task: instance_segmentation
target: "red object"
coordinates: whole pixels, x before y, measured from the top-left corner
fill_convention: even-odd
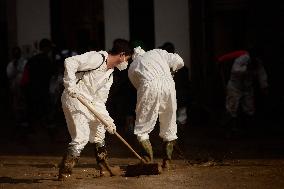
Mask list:
[[[244,50],[237,50],[239,51],[234,51],[223,55],[218,57],[217,60],[217,61],[221,63],[222,62],[229,61],[234,59],[242,55],[247,54],[248,54],[248,52]]]

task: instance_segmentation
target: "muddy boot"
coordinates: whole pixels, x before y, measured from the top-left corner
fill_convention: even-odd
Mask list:
[[[79,157],[76,157],[71,154],[72,153],[67,152],[64,156],[61,163],[59,167],[59,174],[58,179],[59,181],[63,181],[67,179],[67,178],[71,176],[73,167],[77,164]]]
[[[100,176],[117,176],[122,175],[122,171],[121,171],[120,167],[116,166],[113,167],[108,164],[107,157],[107,152],[106,147],[102,144],[96,143],[95,146],[95,154],[97,163],[99,167],[100,172]]]
[[[148,163],[153,163],[153,152],[151,143],[149,139],[145,140],[139,142],[142,148],[142,156],[144,160]]]
[[[175,143],[176,141],[174,140],[172,141],[168,141],[163,143],[163,161],[162,166],[163,170],[169,170],[171,168],[170,163],[171,163],[172,155],[174,148]]]

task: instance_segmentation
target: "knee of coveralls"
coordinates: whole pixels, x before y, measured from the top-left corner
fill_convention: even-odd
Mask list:
[[[255,100],[253,94],[253,92],[250,92],[246,93],[243,97],[243,99],[241,105],[244,112],[246,114],[249,116],[253,116],[255,112]]]
[[[178,138],[177,135],[177,129],[176,116],[176,112],[174,112],[170,110],[169,110],[159,115],[160,128],[160,132],[159,135],[163,140],[164,141],[170,141],[174,140]]]
[[[89,119],[82,113],[76,113],[72,115],[72,120],[68,122],[71,123],[73,123],[68,125],[69,134],[70,134],[72,140],[69,144],[69,149],[75,153],[73,154],[75,154],[79,155],[89,141],[90,132]]]
[[[239,107],[240,99],[239,95],[230,93],[230,94],[227,95],[226,100],[226,108],[227,112],[232,116],[230,117],[235,117],[233,118],[237,117]]]
[[[141,141],[149,139],[149,135],[150,133],[154,128],[155,127],[158,116],[158,111],[156,107],[156,105],[150,104],[152,105],[148,105],[143,108],[136,108],[136,118],[135,122],[134,133],[137,137],[138,141]],[[147,109],[147,107],[152,107],[152,109]]]
[[[164,140],[162,141],[171,141],[177,139],[177,130],[176,115],[177,109],[176,96],[174,91],[172,90],[167,94],[170,96],[165,96],[167,100],[165,101],[161,101],[161,105],[162,103],[163,105],[160,109],[159,117],[160,127],[160,132],[159,136]]]

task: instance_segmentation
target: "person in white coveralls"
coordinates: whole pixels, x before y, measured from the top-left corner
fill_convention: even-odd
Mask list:
[[[107,164],[107,152],[104,141],[106,129],[109,133],[113,134],[116,129],[113,119],[110,117],[105,104],[107,100],[111,86],[113,82],[113,76],[114,66],[120,70],[126,69],[128,65],[128,61],[132,55],[133,51],[128,41],[123,39],[116,39],[113,43],[113,47],[109,52],[103,51],[91,51],[80,55],[76,55],[65,59],[65,70],[63,79],[65,88],[61,98],[62,106],[67,124],[69,133],[72,139],[68,146],[67,152],[64,155],[59,170],[59,180],[63,180],[72,174],[72,169],[78,161],[81,152],[88,142],[95,144],[95,154],[97,163],[100,169],[101,176],[110,175],[116,175],[115,170]],[[112,127],[106,127],[96,119],[92,112],[90,112],[76,97],[79,95],[83,97],[90,102],[91,102],[96,110]]]
[[[154,49],[146,52],[140,47],[134,48],[134,53],[132,57],[133,61],[129,67],[128,75],[131,82],[137,90],[136,116],[134,134],[137,135],[138,140],[143,150],[143,156],[146,161],[151,162],[153,161],[153,152],[150,140],[149,139],[149,134],[154,128],[159,116],[160,128],[159,136],[163,139],[163,161],[162,168],[169,169],[174,145],[177,138],[176,109],[177,110],[175,83],[173,79],[172,74],[184,66],[183,60],[177,53],[168,53],[167,51],[160,49]]]

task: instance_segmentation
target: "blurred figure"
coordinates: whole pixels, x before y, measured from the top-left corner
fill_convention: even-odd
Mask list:
[[[50,80],[54,70],[53,63],[52,54],[52,42],[48,39],[42,39],[39,44],[40,49],[40,53],[37,54],[30,58],[25,68],[23,81],[22,82],[25,87],[27,98],[29,118],[30,123],[33,129],[37,129],[43,126],[46,126],[46,122],[48,117],[49,105],[50,100],[49,91],[49,86]]]
[[[218,57],[218,62],[220,63],[228,61],[233,60],[233,63],[231,69],[230,77],[226,87],[226,109],[230,116],[230,125],[233,132],[237,130],[240,126],[240,109],[246,116],[246,125],[252,124],[253,117],[255,113],[255,87],[257,83],[263,94],[268,94],[268,89],[267,74],[260,60],[257,56],[255,49],[251,49],[249,50],[243,50],[231,52],[222,56]]]
[[[167,51],[160,49],[154,49],[146,52],[138,46],[135,50],[133,57],[133,61],[130,66],[128,71],[128,75],[132,83],[137,90],[136,117],[134,130],[134,134],[137,135],[138,140],[143,150],[143,157],[148,162],[153,162],[153,152],[151,143],[149,139],[149,134],[154,128],[159,116],[160,128],[159,136],[163,139],[163,162],[162,167],[166,169],[170,169],[170,162],[172,155],[174,145],[177,138],[176,109],[177,111],[176,95],[175,84],[171,74],[171,72],[175,72],[185,65],[182,58],[178,54],[168,53]]]
[[[66,58],[64,63],[65,69],[63,80],[65,88],[61,96],[62,106],[70,135],[72,140],[69,144],[67,151],[64,155],[60,166],[58,179],[63,180],[70,176],[73,168],[77,162],[83,149],[88,142],[94,143],[96,160],[100,170],[100,175],[103,176],[111,175],[111,176],[120,174],[120,170],[115,169],[109,166],[107,159],[108,154],[105,144],[105,134],[106,130],[112,134],[116,131],[116,126],[113,119],[110,117],[105,105],[108,98],[109,92],[113,82],[113,72],[115,67],[119,69],[120,71],[126,69],[128,65],[128,60],[131,56],[133,52],[129,42],[123,39],[116,39],[113,43],[113,47],[109,52],[103,51],[92,51],[82,54]],[[97,119],[96,119],[94,114],[77,99],[78,96],[81,96],[91,103],[99,114],[108,122],[110,126],[106,127]]]
[[[25,115],[26,109],[26,105],[25,101],[21,84],[21,81],[23,76],[24,68],[28,60],[23,57],[22,58],[22,53],[20,47],[17,46],[12,49],[12,59],[8,64],[6,70],[7,76],[9,80],[10,96],[11,102],[11,106],[15,120],[15,124],[17,125],[21,124],[22,126],[26,126],[26,120],[27,122]]]
[[[58,126],[65,126],[65,120],[61,104],[61,96],[64,89],[63,81],[64,71],[64,60],[69,57],[77,55],[77,53],[69,49],[65,48],[62,50],[58,50],[55,54],[54,63],[55,61],[55,68],[50,80],[49,88],[50,102],[50,109],[48,117],[48,129],[50,137],[54,138],[58,131]]]

